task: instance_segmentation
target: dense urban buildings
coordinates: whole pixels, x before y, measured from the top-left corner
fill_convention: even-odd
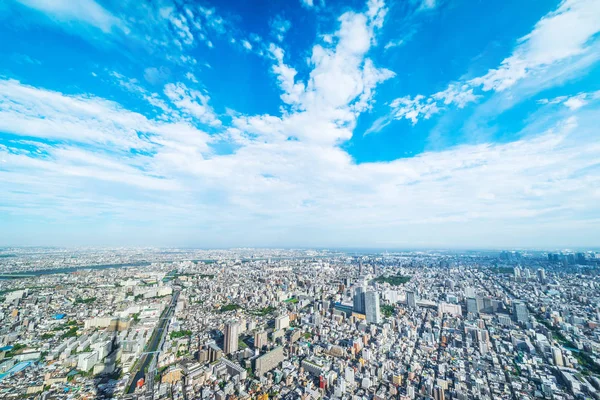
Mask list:
[[[71,249],[0,249],[0,398],[286,399],[600,399],[600,254],[591,251],[453,252],[448,251],[364,252],[247,249],[233,250],[75,250]]]

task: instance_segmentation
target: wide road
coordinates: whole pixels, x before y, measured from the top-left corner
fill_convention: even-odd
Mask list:
[[[174,290],[170,304],[161,315],[159,322],[151,337],[149,342],[137,365],[138,370],[130,384],[127,393],[130,394],[134,393],[138,379],[145,378],[146,371],[149,371],[150,367],[156,365],[156,361],[159,353],[161,345],[167,332],[167,326],[174,312],[180,292],[178,290]],[[146,379],[148,386],[153,383],[153,376]],[[150,391],[154,389],[149,387]],[[150,373],[153,375],[154,371]]]

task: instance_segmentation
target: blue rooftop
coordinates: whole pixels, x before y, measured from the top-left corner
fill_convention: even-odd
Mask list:
[[[2,381],[5,377],[13,375],[20,372],[32,364],[31,361],[25,361],[17,364],[9,370],[4,374],[0,375],[0,381]]]

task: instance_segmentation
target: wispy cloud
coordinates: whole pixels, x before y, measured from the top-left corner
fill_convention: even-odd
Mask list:
[[[546,99],[546,98],[538,100],[538,104],[562,104],[568,108],[574,111],[588,104],[589,101],[597,100],[600,99],[600,91],[589,93],[580,93],[576,95],[570,96],[562,96],[556,97],[552,99]]]
[[[499,68],[491,70],[486,74],[471,81],[474,86],[482,86],[484,91],[491,90],[501,91],[505,90],[521,80],[545,67],[586,53],[594,48],[588,43],[600,30],[600,4],[594,0],[564,0],[557,9],[543,17],[529,34],[519,39],[518,44],[511,56],[503,60]]]
[[[66,23],[81,23],[90,25],[99,29],[106,33],[108,33],[115,28],[127,30],[126,24],[103,7],[93,0],[80,0],[75,2],[67,0],[16,0],[21,4],[41,12],[47,15],[51,18],[59,22]]]
[[[242,40],[241,42],[243,46],[246,50],[252,50],[253,47],[251,43],[247,40]]]
[[[180,110],[204,123],[215,126],[221,125],[220,121],[209,104],[209,96],[198,90],[191,89],[181,82],[177,84],[166,84],[164,91],[165,95],[170,99],[172,103],[180,109]]]
[[[392,40],[387,43],[384,47],[385,50],[387,50],[391,48],[398,47],[402,46],[404,43],[404,39],[399,39],[397,40]]]
[[[279,42],[282,42],[286,33],[291,27],[291,21],[287,20],[280,15],[277,15],[270,23],[271,27],[271,31],[272,35],[276,37]]]
[[[535,84],[530,84],[523,94],[529,96],[539,91],[562,83],[561,76],[572,75],[582,72],[592,63],[599,59],[596,35],[600,30],[600,4],[593,0],[563,0],[556,10],[544,16],[527,36],[520,38],[511,56],[503,60],[498,68],[489,70],[485,75],[468,80],[450,83],[446,90],[427,96],[421,95],[400,97],[391,103],[392,115],[395,119],[408,118],[414,125],[421,118],[427,119],[440,111],[442,103],[446,105],[454,104],[461,108],[481,97],[479,93],[492,92],[503,92],[522,81],[535,80]],[[511,105],[521,99],[516,91],[507,96]],[[496,108],[496,112],[502,112],[502,108]]]

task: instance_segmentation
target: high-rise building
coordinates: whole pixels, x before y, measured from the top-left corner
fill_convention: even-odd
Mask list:
[[[471,287],[467,287],[465,290],[465,293],[466,297],[476,297],[476,295],[475,288]]]
[[[415,390],[414,386],[410,385],[408,385],[406,389],[407,393],[407,395],[410,399],[414,399],[415,397]]]
[[[407,306],[412,308],[416,308],[416,296],[414,291],[407,291],[406,294],[406,302]]]
[[[354,374],[354,369],[350,367],[346,367],[345,370],[344,378],[347,383],[352,384],[354,383],[355,373]]]
[[[290,320],[289,315],[285,314],[286,315],[281,315],[276,317],[275,320],[275,330],[285,329],[289,328],[289,326]]]
[[[238,348],[238,335],[239,329],[237,321],[230,321],[225,324],[224,335],[224,344],[223,349],[225,354],[230,354],[236,352]]]
[[[518,301],[514,301],[512,305],[513,307],[513,317],[517,323],[527,323],[529,319],[529,316],[527,307],[524,302]]]
[[[374,291],[369,291],[364,294],[365,302],[365,313],[367,322],[372,323],[380,323],[381,321],[380,301],[378,292]]]
[[[364,287],[360,286],[358,286],[354,289],[353,302],[353,311],[360,314],[365,314],[365,298]]]
[[[445,400],[445,393],[443,388],[439,386],[436,386],[434,389],[433,394],[434,392],[434,399],[437,400]]]
[[[560,367],[564,366],[563,358],[561,350],[557,347],[555,346],[553,347],[552,348],[552,354],[554,365]]]
[[[479,311],[479,307],[477,299],[472,297],[470,297],[466,299],[466,305],[467,313],[478,314],[480,310]]]
[[[208,343],[208,360],[209,362],[213,362],[221,358],[223,354],[223,353],[219,347],[214,342]]]
[[[254,334],[254,346],[256,349],[260,349],[265,345],[266,345],[268,340],[267,333],[266,331],[261,331]]]
[[[538,269],[537,274],[538,281],[541,283],[545,283],[546,281],[546,273],[544,269],[543,268],[539,268],[541,269]]]

